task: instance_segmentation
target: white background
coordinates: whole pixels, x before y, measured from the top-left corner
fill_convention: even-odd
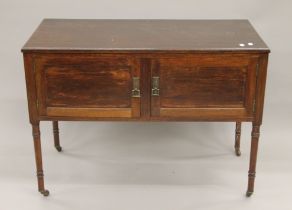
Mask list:
[[[292,51],[292,2],[288,0],[223,0],[219,1],[203,0],[144,0],[99,1],[87,0],[52,0],[48,1],[34,0],[19,1],[13,0],[0,0],[0,125],[1,129],[0,146],[0,210],[67,209],[113,209],[138,210],[219,209],[292,209],[292,143],[291,139],[292,71],[291,67]],[[37,186],[31,129],[28,118],[22,55],[20,49],[43,18],[102,18],[223,19],[249,19],[272,51],[269,64],[264,117],[259,148],[255,193],[250,199],[244,196],[246,190],[251,127],[249,123],[244,124],[242,134],[242,157],[236,157],[233,152],[234,130],[234,123],[132,123],[115,122],[64,122],[60,124],[61,142],[65,152],[57,153],[53,146],[51,124],[47,122],[41,123],[45,180],[46,186],[52,194],[46,199],[37,192]]]

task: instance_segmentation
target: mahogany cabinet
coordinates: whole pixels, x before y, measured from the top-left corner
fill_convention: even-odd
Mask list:
[[[240,138],[241,122],[253,122],[252,136],[247,197],[253,194],[259,131],[262,120],[266,75],[269,50],[247,20],[75,20],[45,19],[22,49],[24,59],[30,122],[32,123],[39,190],[43,195],[48,195],[49,191],[45,189],[44,185],[40,137],[39,122],[43,120],[53,121],[54,139],[55,146],[58,151],[62,150],[59,141],[58,121],[67,120],[90,120],[129,121],[225,121],[236,122],[235,137],[235,153],[240,156]]]

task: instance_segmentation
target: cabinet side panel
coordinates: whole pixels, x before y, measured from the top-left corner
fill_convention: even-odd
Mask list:
[[[34,67],[34,59],[33,54],[28,53],[24,53],[23,55],[24,65],[25,75],[26,85],[27,97],[29,114],[29,118],[31,123],[33,124],[37,123],[39,119],[37,105],[37,96],[36,85]]]
[[[263,113],[264,105],[265,90],[266,84],[267,71],[268,61],[268,54],[265,54],[261,56],[259,62],[259,68],[257,81],[256,100],[255,112],[254,119],[255,124],[260,125],[262,124]]]

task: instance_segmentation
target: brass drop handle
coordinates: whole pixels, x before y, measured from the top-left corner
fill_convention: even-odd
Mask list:
[[[141,96],[140,91],[140,78],[138,77],[133,77],[132,79],[133,83],[132,96],[133,97],[139,97]]]
[[[159,78],[158,76],[154,76],[153,78],[152,76],[152,86],[151,95],[154,96],[159,96]]]

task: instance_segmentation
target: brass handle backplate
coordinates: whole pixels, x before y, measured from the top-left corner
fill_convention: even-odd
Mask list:
[[[153,78],[152,76],[152,86],[151,95],[154,96],[159,96],[159,78],[158,76],[154,76]]]
[[[140,78],[138,77],[133,77],[133,86],[132,93],[132,97],[139,97],[141,96],[140,91]]]

